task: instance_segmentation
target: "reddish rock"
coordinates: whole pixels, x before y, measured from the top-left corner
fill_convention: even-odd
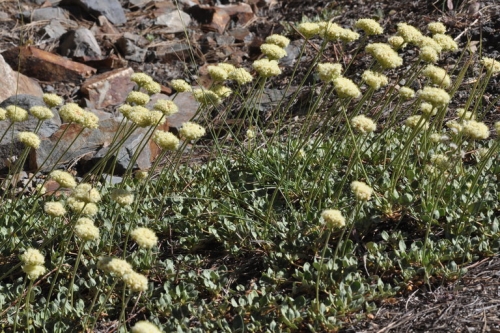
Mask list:
[[[179,110],[177,113],[171,116],[167,117],[167,123],[169,127],[175,131],[179,129],[183,123],[192,120],[199,106],[199,104],[194,98],[191,92],[178,93],[180,94],[175,95],[174,103],[178,106]],[[157,100],[163,99],[167,99],[172,100],[173,96],[169,96],[162,94],[156,94],[151,97],[150,102],[145,106],[152,109]]]
[[[122,69],[118,69],[94,76],[86,80],[81,86],[81,90],[84,94],[96,108],[104,108],[111,105],[123,104],[127,96],[136,84],[129,79],[134,72],[132,68],[124,68]]]
[[[42,89],[36,81],[21,74],[15,71],[5,62],[4,58],[0,54],[0,102],[8,98],[17,94],[25,94],[42,97],[43,93]]]

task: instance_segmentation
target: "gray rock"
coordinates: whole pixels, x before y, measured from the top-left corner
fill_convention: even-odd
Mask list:
[[[44,27],[40,30],[40,33],[43,37],[51,39],[55,39],[59,38],[68,31],[61,25],[61,23],[57,20],[51,20],[49,24]]]
[[[78,28],[80,29],[70,31],[62,36],[61,37],[59,49],[61,55],[68,57],[100,57],[102,53],[100,48],[94,36],[91,31],[85,28]]]
[[[96,17],[102,15],[106,17],[110,22],[116,25],[121,25],[126,23],[126,18],[125,13],[118,0],[63,0],[59,5],[76,5],[82,8],[90,14]]]
[[[161,62],[165,63],[169,62],[173,60],[178,60],[183,61],[189,58],[191,48],[188,43],[179,42],[172,44],[166,45],[162,45],[157,47],[155,53],[156,58]]]
[[[116,42],[116,46],[123,55],[125,59],[141,63],[146,59],[147,49],[142,49],[135,45],[133,41],[124,35]]]
[[[186,122],[191,121],[195,114],[199,106],[199,102],[195,100],[191,92],[183,92],[175,95],[174,103],[178,106],[179,110],[178,112],[166,118],[169,128],[176,130],[180,128],[182,124]],[[172,100],[172,96],[161,94],[156,94],[151,96],[151,100],[146,106],[147,108],[152,109],[154,105],[158,100],[163,99],[167,99]]]
[[[183,32],[190,23],[192,18],[186,13],[181,11],[172,11],[172,12],[158,16],[154,23],[157,25],[165,26],[168,28],[161,30],[165,33],[172,33]]]
[[[39,8],[32,11],[26,11],[21,14],[26,21],[31,22],[56,19],[63,20],[68,19],[68,14],[64,9],[57,7],[48,7],[44,8]]]
[[[43,96],[43,91],[38,82],[28,77],[13,70],[0,54],[0,100],[4,100],[8,98],[17,94],[26,94],[38,96]]]

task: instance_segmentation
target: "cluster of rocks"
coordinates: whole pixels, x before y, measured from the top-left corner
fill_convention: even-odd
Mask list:
[[[185,76],[186,59],[194,52],[200,63],[226,60],[240,65],[252,46],[263,42],[246,27],[255,17],[255,11],[266,4],[267,0],[255,0],[245,4],[204,5],[195,0],[167,1],[145,0],[24,0],[21,11],[1,11],[5,8],[0,5],[0,25],[4,28],[20,24],[33,30],[21,30],[25,36],[31,31],[33,39],[27,43],[20,39],[16,40],[14,32],[10,37],[17,43],[0,43],[0,108],[15,104],[28,110],[34,105],[44,105],[41,97],[44,92],[57,93],[68,101],[77,102],[100,117],[100,127],[95,130],[86,129],[80,136],[77,125],[62,124],[55,108],[56,117],[45,122],[39,132],[42,142],[39,149],[32,151],[27,166],[31,170],[47,171],[57,167],[74,165],[79,161],[95,162],[105,154],[122,119],[115,109],[124,102],[128,94],[136,85],[129,79],[135,71],[146,71],[162,84],[162,92],[152,96],[151,103],[159,99],[171,99],[172,91],[168,86],[168,80]],[[9,128],[9,121],[0,122],[0,135],[9,130],[0,143],[0,169],[5,169],[11,161],[24,148],[15,140],[17,131],[34,131],[38,119],[31,116],[29,120]],[[168,118],[164,129],[175,129],[194,116],[198,104],[189,93],[177,94],[175,101],[181,112]],[[117,154],[117,171],[126,169],[137,144],[146,133],[138,129]],[[152,143],[142,152],[134,167],[147,170],[159,152]],[[192,40],[185,40],[186,29],[197,28],[190,32],[199,44],[193,47]],[[232,47],[236,43],[244,43],[249,46],[244,52],[241,47]],[[187,79],[192,81],[198,77],[193,73]],[[163,66],[164,72],[156,69]],[[150,30],[150,34],[141,32]]]

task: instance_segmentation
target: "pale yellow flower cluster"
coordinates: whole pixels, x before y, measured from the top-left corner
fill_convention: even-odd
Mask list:
[[[414,97],[415,97],[415,91],[408,87],[401,87],[399,90],[399,94],[402,98],[406,99],[410,99]]]
[[[423,102],[422,104],[421,102],[420,108],[423,114],[434,116],[437,114],[438,109],[431,104],[429,103]]]
[[[142,106],[138,105],[134,106],[132,106],[129,108],[123,107],[125,108],[121,109],[123,115],[136,125],[140,127],[146,127],[151,125],[150,118],[150,110]]]
[[[208,106],[216,106],[221,104],[222,102],[221,98],[214,92],[209,90],[201,89],[197,89],[193,90],[193,95],[196,101],[198,101],[201,105]]]
[[[81,239],[85,241],[94,241],[98,240],[100,236],[99,229],[99,228],[95,226],[93,221],[91,219],[84,217],[82,217],[77,220],[74,231],[76,236]]]
[[[486,139],[489,137],[490,133],[489,129],[487,125],[481,122],[478,122],[474,120],[466,120],[464,121],[463,122],[463,127],[461,133],[466,137],[475,140],[479,140]]]
[[[333,82],[333,80],[341,76],[342,72],[342,65],[338,63],[332,64],[334,63],[320,63],[317,65],[317,69],[319,76],[320,79],[325,82]]]
[[[139,321],[132,327],[131,328],[131,332],[134,333],[161,333],[160,329],[155,325],[148,321]]]
[[[376,126],[375,122],[371,119],[363,115],[359,115],[352,118],[351,123],[352,127],[363,134],[372,132],[376,130]]]
[[[389,37],[387,41],[391,47],[395,50],[397,50],[406,46],[406,43],[403,37],[399,36],[395,35],[397,36],[393,36]]]
[[[134,194],[131,192],[124,189],[113,189],[110,194],[111,199],[119,205],[123,207],[128,206],[130,206],[134,201]]]
[[[443,48],[441,45],[432,38],[427,36],[422,36],[416,44],[418,46],[421,48],[426,47],[430,47],[436,51],[439,55],[442,52]]]
[[[206,132],[204,128],[198,124],[191,122],[185,122],[187,123],[183,123],[181,129],[180,127],[179,133],[181,137],[188,141],[193,141],[198,139],[204,136]]]
[[[320,214],[328,228],[334,229],[341,228],[345,226],[345,219],[342,215],[342,214],[339,210],[331,209],[327,209]]]
[[[223,81],[227,79],[228,77],[228,73],[223,67],[217,66],[212,66],[214,65],[206,67],[209,74],[214,81]]]
[[[446,27],[440,22],[430,22],[427,26],[428,30],[433,34],[444,34],[446,31]]]
[[[268,59],[275,60],[281,59],[287,55],[286,51],[281,47],[277,45],[273,44],[265,43],[261,45],[260,49],[262,53],[268,57]]]
[[[372,19],[368,19],[366,18],[364,19],[360,19],[356,21],[355,26],[356,28],[361,29],[364,31],[366,35],[375,35],[382,34],[384,30],[380,25],[379,23]]]
[[[98,206],[94,203],[86,203],[77,199],[73,197],[69,197],[66,201],[66,203],[70,210],[73,212],[81,214],[85,216],[95,216],[98,212]]]
[[[419,58],[426,62],[431,63],[435,63],[438,61],[439,57],[439,55],[437,51],[433,48],[428,46],[423,46],[425,47],[420,48],[420,51]]]
[[[361,92],[356,84],[351,80],[347,78],[343,77],[339,77],[333,80],[333,82],[335,90],[337,94],[340,98],[357,98],[361,96]]]
[[[495,122],[494,126],[495,130],[497,133],[498,138],[500,138],[500,120],[499,122]]]
[[[447,88],[451,85],[451,80],[449,76],[446,71],[442,68],[434,66],[435,65],[427,65],[422,72],[422,74],[430,79],[433,84]]]
[[[403,60],[393,49],[390,45],[383,43],[371,43],[366,46],[365,49],[367,53],[371,54],[384,69],[390,69],[398,67],[403,64]]]
[[[237,68],[230,72],[229,73],[228,78],[235,81],[240,85],[243,85],[251,82],[253,79],[252,75],[246,70],[243,68]]]
[[[32,132],[19,132],[17,135],[19,141],[27,146],[32,148],[34,149],[38,149],[40,145],[41,141],[37,134],[36,134]]]
[[[44,212],[53,217],[60,217],[66,214],[66,210],[61,202],[46,202],[44,205]]]
[[[267,37],[265,40],[266,43],[273,44],[278,46],[281,48],[285,48],[289,45],[290,41],[289,39],[281,35],[277,34],[273,34],[273,35]]]
[[[341,40],[345,42],[351,42],[355,40],[359,39],[359,34],[349,29],[345,29],[341,27],[335,23],[329,22],[318,22],[319,28],[319,35],[328,41],[332,41]]]
[[[397,26],[397,34],[402,37],[405,41],[407,43],[414,43],[414,44],[418,42],[422,36],[422,33],[416,28],[412,26],[405,23],[398,23]]]
[[[150,99],[149,95],[138,91],[131,91],[128,95],[126,99],[126,102],[132,105],[138,105],[142,106],[146,105],[149,101]]]
[[[494,74],[500,72],[500,62],[496,61],[496,60],[491,58],[483,57],[480,62],[487,70],[489,73]]]
[[[174,79],[176,80],[172,80],[171,83],[172,88],[178,92],[185,92],[192,91],[192,87],[184,80],[180,79]]]
[[[236,69],[235,66],[229,63],[219,63],[217,66],[223,69],[229,74]]]
[[[377,90],[387,85],[388,83],[388,77],[380,73],[369,70],[367,70],[363,72],[362,76],[362,80],[371,88],[375,90]]]
[[[320,30],[320,26],[316,23],[304,22],[306,23],[302,23],[297,26],[297,30],[307,39],[309,39],[313,37],[318,34]]]
[[[61,187],[66,188],[72,188],[76,187],[77,184],[74,178],[70,173],[60,170],[55,170],[50,173],[50,178],[57,182]]]
[[[462,108],[460,108],[456,110],[457,114],[457,116],[464,120],[475,120],[475,116],[473,113]]]
[[[443,51],[454,51],[458,49],[458,46],[456,42],[450,36],[443,34],[434,34],[432,38],[439,44]]]
[[[101,200],[101,196],[98,190],[91,185],[92,184],[85,183],[81,183],[75,187],[72,193],[72,197],[82,202],[87,203],[97,203]]]
[[[450,97],[448,93],[442,89],[433,87],[430,87],[426,86],[421,90],[418,91],[418,94],[421,99],[431,104],[435,107],[442,107],[447,105],[450,101]]]
[[[124,260],[116,258],[106,257],[101,257],[97,263],[97,267],[105,272],[114,276],[122,280],[128,288],[135,292],[142,292],[147,291],[148,287],[148,281],[147,277],[137,272],[133,271],[132,266]]]
[[[360,201],[366,201],[370,200],[371,197],[373,192],[373,189],[365,183],[363,182],[357,181],[353,181],[350,186],[351,190],[353,193],[356,199]]]
[[[223,85],[215,85],[211,87],[210,91],[211,91],[217,95],[218,97],[223,98],[229,97],[232,93],[233,92],[230,88]]]
[[[278,65],[278,62],[275,60],[270,60],[265,58],[258,60],[254,61],[253,66],[253,67],[259,75],[266,78],[279,75],[281,74],[281,70]]]
[[[415,115],[408,117],[405,121],[405,125],[411,128],[417,128],[417,126],[423,129],[427,129],[429,128],[429,124],[426,118],[420,115]]]
[[[130,234],[131,237],[140,247],[149,249],[155,246],[156,246],[157,242],[158,242],[158,238],[155,233],[151,229],[143,227],[141,227],[133,230]]]
[[[160,111],[167,117],[172,115],[178,112],[178,108],[176,104],[173,102],[174,101],[161,99],[157,101],[153,107],[153,109]]]
[[[50,108],[52,108],[62,104],[63,100],[61,97],[55,94],[45,93],[42,97],[45,104]]]
[[[159,83],[152,81],[142,86],[143,89],[147,91],[149,95],[151,95],[156,94],[161,92],[161,86]]]
[[[23,264],[22,269],[27,275],[29,279],[33,280],[38,278],[46,272],[46,268],[43,266],[45,261],[44,257],[40,252],[40,251],[32,248],[28,248],[20,257]]]
[[[97,116],[91,112],[83,110],[82,108],[75,103],[68,103],[60,108],[59,113],[64,122],[72,123],[73,122],[78,124],[85,128],[97,128],[99,120]]]
[[[431,156],[430,161],[435,167],[441,170],[446,170],[450,167],[450,163],[449,160],[447,156],[442,154],[435,154]]]
[[[148,75],[144,73],[135,73],[131,76],[130,80],[136,83],[137,85],[142,86],[143,86],[151,82],[153,82],[153,79]]]
[[[173,134],[172,133],[159,130],[156,130],[153,135],[152,139],[161,149],[168,150],[175,150],[178,148],[179,144],[179,139]]]
[[[1,108],[0,109],[0,121],[3,120],[7,119],[7,111],[5,109]]]
[[[15,122],[20,122],[24,121],[28,119],[28,112],[24,109],[20,107],[13,105],[11,105],[6,107],[6,115],[9,120],[14,123]]]
[[[29,109],[30,113],[35,117],[40,120],[45,120],[53,118],[54,116],[53,112],[48,108],[43,106],[34,106]]]

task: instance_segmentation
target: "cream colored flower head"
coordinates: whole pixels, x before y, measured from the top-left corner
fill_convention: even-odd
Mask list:
[[[341,76],[342,72],[342,65],[338,63],[332,64],[334,63],[320,63],[317,65],[317,69],[319,76],[320,79],[325,82],[333,82],[333,80]]]
[[[138,105],[134,106],[133,106],[131,110],[128,114],[127,118],[135,124],[140,127],[146,127],[150,126],[151,122],[150,115],[149,116],[150,111],[146,108],[142,106]]]
[[[424,129],[428,129],[429,128],[429,124],[427,120],[423,116],[419,115],[415,115],[408,117],[405,121],[405,125],[411,128],[417,128],[417,126],[420,128]]]
[[[161,92],[161,86],[159,83],[152,81],[142,86],[143,89],[146,90],[149,95],[151,95],[156,94]]]
[[[130,206],[134,201],[134,194],[131,192],[124,189],[113,189],[110,194],[111,199],[119,205],[123,207],[128,206]]]
[[[143,292],[147,291],[148,287],[148,281],[147,277],[139,273],[133,271],[131,272],[126,274],[122,276],[122,279],[127,287],[132,291],[135,292]]]
[[[401,87],[399,90],[399,94],[402,98],[407,100],[412,98],[415,97],[415,93],[414,90],[408,87]]]
[[[353,181],[350,186],[351,190],[358,201],[369,201],[373,193],[373,189],[365,183],[363,182],[357,181]]]
[[[443,34],[434,34],[432,38],[441,46],[443,51],[454,51],[458,50],[458,46],[456,42],[450,36]]]
[[[172,88],[178,92],[187,92],[192,91],[192,87],[184,80],[180,79],[174,79],[176,80],[172,80],[171,83]]]
[[[395,50],[398,50],[405,47],[407,45],[403,37],[399,36],[392,36],[387,39],[388,44]]]
[[[263,44],[262,44],[260,48],[261,52],[269,58],[269,59],[276,60],[280,59],[286,56],[287,54],[285,50],[279,46],[274,44],[265,43]]]
[[[375,90],[377,90],[387,85],[388,83],[388,78],[384,75],[380,73],[374,72],[370,70],[367,70],[363,72],[362,77],[363,81],[371,88]]]
[[[253,67],[260,76],[265,77],[269,77],[276,76],[281,74],[281,69],[280,69],[276,60],[274,60],[264,59],[266,58],[254,61],[253,66]]]
[[[432,165],[441,170],[446,170],[450,167],[450,163],[449,160],[447,156],[442,154],[435,154],[431,156],[430,161]]]
[[[442,46],[438,43],[432,38],[431,37],[423,36],[416,44],[421,48],[426,47],[430,47],[434,49],[439,55],[443,50]]]
[[[79,106],[75,103],[68,103],[64,105],[59,109],[59,114],[63,121],[69,123],[75,122],[76,123],[81,123],[83,119],[84,115],[86,111],[84,110]]]
[[[230,88],[223,85],[213,85],[210,90],[215,93],[218,97],[222,98],[226,98],[230,96],[231,95],[233,91]]]
[[[410,43],[414,43],[414,44],[418,42],[422,36],[422,33],[416,28],[412,26],[405,23],[398,23],[397,26],[397,34],[404,38],[405,42]]]
[[[274,34],[272,35],[267,37],[265,40],[266,43],[273,44],[278,46],[281,48],[285,48],[289,45],[290,41],[288,38],[278,34]]]
[[[193,141],[198,139],[204,136],[206,132],[204,128],[198,124],[191,122],[187,122],[183,124],[179,131],[180,136],[186,140],[189,141]]]
[[[208,72],[213,80],[216,81],[222,81],[226,80],[228,76],[228,72],[223,68],[218,66],[214,66],[212,65],[207,67]]]
[[[500,138],[500,121],[496,122],[495,121],[494,127],[497,134],[497,137]]]
[[[175,150],[178,148],[179,144],[179,139],[173,134],[172,133],[159,130],[156,130],[153,135],[152,139],[161,149],[166,150]]]
[[[50,178],[57,182],[61,187],[66,188],[72,188],[76,187],[77,184],[74,178],[70,173],[60,170],[55,170],[50,173]]]
[[[44,205],[44,212],[53,217],[59,217],[63,216],[66,212],[66,210],[61,202],[46,202]]]
[[[464,120],[475,120],[475,114],[462,108],[460,108],[456,110],[457,114],[457,116]]]
[[[162,125],[166,122],[166,118],[163,112],[157,110],[153,110],[148,113],[148,125],[146,126],[158,126]]]
[[[161,111],[164,115],[168,117],[178,112],[178,108],[177,106],[174,102],[170,100],[161,99],[157,101],[153,107],[156,110]]]
[[[343,77],[338,77],[333,81],[334,87],[338,96],[341,98],[357,98],[361,96],[361,92],[356,84],[351,80],[347,78]]]
[[[428,30],[433,34],[444,34],[446,31],[446,27],[440,22],[430,22],[427,26]]]
[[[217,66],[221,68],[227,72],[228,74],[232,72],[232,71],[236,69],[235,66],[229,63],[219,63]]]
[[[148,75],[144,73],[133,73],[130,80],[133,82],[137,83],[139,86],[143,86],[151,82],[154,82],[154,80]]]
[[[92,203],[86,203],[77,199],[73,197],[69,197],[66,201],[67,205],[70,209],[72,211],[76,213],[79,213],[85,216],[95,216],[98,212],[98,207],[96,204]]]
[[[331,209],[327,209],[327,210],[322,211],[321,216],[326,224],[329,228],[334,229],[341,228],[345,226],[345,219],[342,215],[342,214],[339,210]]]
[[[95,129],[99,127],[99,120],[98,116],[93,113],[94,112],[87,111],[85,113],[84,111],[83,117],[80,122],[80,125],[82,125],[82,127],[91,129]]]
[[[447,127],[455,134],[456,134],[460,133],[463,129],[463,125],[455,120],[451,120],[445,123],[446,127]]]
[[[228,78],[235,81],[240,85],[243,85],[252,82],[253,78],[252,75],[245,69],[243,68],[239,68],[234,70],[229,73]]]
[[[131,333],[161,333],[160,329],[155,325],[148,321],[138,321],[131,329]]]
[[[28,118],[28,112],[24,109],[20,107],[14,105],[10,105],[6,107],[6,114],[8,119],[12,122],[19,122],[26,121]]]
[[[0,121],[7,119],[7,111],[5,109],[1,108],[0,109]]]
[[[487,70],[489,73],[494,74],[500,72],[500,62],[496,61],[496,60],[491,58],[483,57],[480,62]]]
[[[318,23],[319,27],[320,27],[319,31],[319,35],[325,39],[325,40],[330,41],[337,40],[341,38],[344,29],[335,23],[329,22],[322,22]]]
[[[40,145],[41,141],[37,134],[36,134],[32,132],[19,132],[17,135],[19,141],[27,146],[32,148],[34,149],[38,149]]]
[[[44,266],[40,265],[32,265],[26,264],[22,266],[22,270],[26,273],[29,279],[34,280],[38,278],[43,275],[46,271],[46,269]]]
[[[428,63],[436,63],[439,59],[439,55],[437,51],[434,48],[427,46],[420,48],[419,58]]]
[[[147,172],[149,171],[144,170],[140,170],[134,173],[135,177],[135,178],[139,180],[143,180],[147,179],[149,173]]]
[[[353,31],[349,29],[343,29],[341,33],[340,38],[342,41],[347,43],[352,42],[359,39],[360,35],[356,32]]]
[[[215,93],[213,91],[202,89],[197,89],[193,90],[193,95],[196,101],[198,101],[201,105],[206,106],[217,106],[221,104],[222,102],[221,98]]]
[[[100,236],[99,230],[100,229],[95,226],[93,221],[89,218],[83,217],[84,218],[79,218],[76,223],[74,232],[77,237],[85,241],[94,241],[98,240]]]
[[[371,54],[384,69],[392,69],[400,66],[403,64],[403,60],[393,49],[389,44],[381,43],[371,43],[366,46],[365,49],[367,53]]]
[[[25,264],[32,265],[43,265],[45,261],[45,259],[41,252],[38,250],[33,248],[29,248],[20,256],[20,260]]]
[[[309,39],[313,37],[318,34],[320,30],[320,26],[316,23],[307,22],[303,23],[302,23],[297,26],[297,30],[307,39]]]
[[[431,104],[426,102],[422,102],[424,103],[421,103],[420,108],[423,114],[434,116],[437,114],[438,110],[439,109],[435,107]]]
[[[246,138],[250,140],[254,139],[256,136],[255,130],[251,129],[248,129],[246,132]]]
[[[63,103],[63,99],[59,96],[55,94],[45,93],[42,97],[45,104],[50,108],[56,107],[57,106]]]
[[[431,104],[436,107],[443,107],[447,105],[450,101],[450,97],[448,93],[442,89],[441,88],[437,88],[425,86],[423,89],[418,91],[418,96],[423,100]]]
[[[73,191],[71,195],[78,200],[87,203],[96,203],[100,201],[101,197],[99,191],[95,188],[93,188],[91,184],[86,183],[82,183],[78,185],[77,185],[75,189]]]
[[[372,132],[376,130],[376,126],[375,122],[371,119],[363,115],[359,115],[354,117],[353,117],[351,121],[351,126],[359,132],[363,133],[363,134]]]
[[[366,18],[362,19],[356,20],[355,27],[364,31],[366,35],[377,35],[382,34],[384,30],[383,29],[380,25],[379,23],[372,19],[369,19]]]
[[[133,106],[132,106],[128,104],[122,104],[118,109],[119,112],[123,114],[122,115],[128,119],[129,119],[130,115],[130,114],[133,110]]]
[[[433,133],[429,135],[429,140],[434,143],[438,143],[441,142],[442,135],[439,133]]]
[[[155,232],[148,228],[141,227],[133,230],[130,235],[131,237],[140,247],[149,249],[157,245],[158,241],[158,237],[156,236]]]
[[[490,133],[489,129],[487,125],[481,122],[478,122],[474,120],[467,120],[463,122],[463,126],[462,133],[465,137],[475,140],[481,140],[486,139],[489,137]]]
[[[149,101],[150,99],[149,95],[138,91],[131,91],[128,95],[126,99],[126,102],[130,104],[138,105],[142,106],[146,105]]]
[[[54,117],[54,113],[48,108],[43,106],[34,106],[29,109],[30,113],[35,117],[40,120],[45,120],[50,119]]]
[[[449,76],[446,71],[443,68],[437,67],[433,65],[427,65],[422,72],[424,76],[428,77],[431,81],[434,84],[442,87],[447,88],[451,85],[451,80]]]
[[[99,258],[97,265],[98,269],[102,270],[107,273],[122,278],[127,274],[133,272],[132,266],[127,262],[125,260],[106,256]]]

